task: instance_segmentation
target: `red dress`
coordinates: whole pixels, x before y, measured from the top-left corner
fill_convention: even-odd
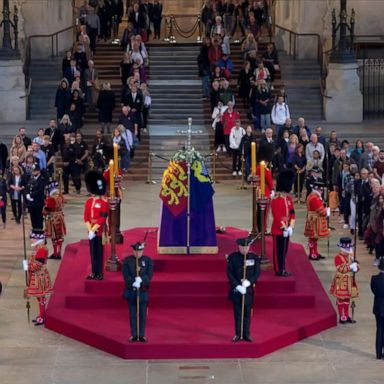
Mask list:
[[[340,253],[335,256],[334,261],[336,268],[336,273],[332,281],[330,289],[330,293],[335,297],[341,299],[347,299],[351,298],[358,297],[359,292],[354,273],[350,269],[351,260],[347,254]],[[359,272],[359,265],[357,265],[358,270]]]
[[[52,294],[53,292],[50,276],[47,269],[46,265],[46,261],[48,256],[48,250],[44,244],[36,246],[29,260],[28,265],[28,287],[27,292],[29,297],[43,297]]]
[[[58,192],[45,199],[45,204],[43,212],[46,218],[45,225],[45,229],[46,237],[55,240],[63,239],[66,234],[66,227],[65,223],[63,210],[64,200],[63,196]]]
[[[319,194],[313,191],[308,196],[306,204],[307,204],[307,215],[305,223],[305,227],[304,236],[315,239],[319,238],[328,237],[330,234],[326,218],[327,216],[327,211],[325,207],[322,199]]]

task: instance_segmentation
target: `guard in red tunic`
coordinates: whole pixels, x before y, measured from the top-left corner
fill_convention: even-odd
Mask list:
[[[284,277],[292,275],[286,269],[285,263],[289,245],[289,240],[292,235],[295,222],[295,212],[293,200],[290,194],[294,180],[295,175],[291,169],[288,169],[281,172],[278,177],[276,188],[276,194],[274,198],[271,202],[271,208],[273,220],[271,230],[273,237],[273,261],[275,275]]]
[[[270,160],[274,157],[273,150],[269,147],[261,146],[257,153],[257,160],[261,162],[261,161],[265,161],[265,198],[269,199],[273,198],[274,194],[274,185],[272,173],[268,167]],[[270,200],[269,200],[265,210],[264,221],[264,229],[267,233],[268,216],[269,212]],[[261,223],[260,210],[258,206],[257,213],[257,221],[258,231],[261,232]],[[260,179],[260,163],[256,168],[256,174]],[[260,187],[260,180],[258,184]]]
[[[315,181],[311,184],[312,192],[308,195],[306,203],[307,207],[307,212],[304,235],[309,238],[308,247],[309,245],[309,260],[319,260],[325,258],[319,254],[317,247],[317,242],[319,238],[329,237],[330,231],[328,227],[327,218],[329,216],[330,212],[329,208],[326,208],[325,204],[322,198],[322,194],[325,186],[322,181]]]
[[[352,252],[353,250],[352,239],[348,237],[344,237],[340,239],[338,246],[341,251],[335,256],[334,261],[336,268],[336,273],[331,284],[330,292],[336,299],[337,308],[339,313],[339,320],[340,324],[351,323],[357,322],[349,316],[349,310],[351,298],[358,297],[359,292],[355,277],[355,273],[359,272],[359,264],[353,258]]]
[[[61,260],[61,252],[62,246],[66,232],[66,228],[63,210],[64,202],[63,196],[60,192],[58,186],[58,182],[52,181],[47,185],[48,195],[45,201],[45,205],[43,209],[43,214],[45,217],[45,233],[46,237],[51,239],[53,248],[53,254],[48,258],[53,259]]]
[[[106,192],[106,183],[104,177],[99,171],[91,170],[85,176],[85,181],[89,192],[92,196],[85,201],[84,216],[84,221],[88,231],[88,237],[89,241],[92,270],[91,274],[86,279],[92,279],[103,280],[103,244],[102,239],[105,228],[109,210],[109,204],[104,196]]]
[[[45,320],[45,311],[47,298],[53,291],[50,276],[47,269],[46,264],[48,256],[48,251],[45,242],[44,232],[35,230],[30,235],[32,251],[31,256],[28,261],[28,279],[26,293],[27,297],[36,297],[39,305],[39,314],[33,322],[38,326],[44,324]]]

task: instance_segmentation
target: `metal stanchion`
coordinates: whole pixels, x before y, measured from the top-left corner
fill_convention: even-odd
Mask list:
[[[154,154],[150,152],[149,151],[148,158],[148,162],[147,175],[147,179],[146,184],[156,184],[156,181],[153,180],[152,169],[152,157]]]
[[[174,35],[173,34],[173,25],[175,21],[174,18],[174,16],[171,16],[170,19],[170,32],[169,43],[174,44],[176,43],[176,39]]]
[[[202,43],[203,38],[202,37],[201,19],[201,17],[199,14],[197,18],[199,32],[198,33],[197,39],[197,43]]]
[[[215,152],[211,154],[212,158],[212,181],[214,184],[218,184],[220,183],[217,179],[216,170],[216,166],[217,156],[219,156]]]
[[[163,40],[165,42],[170,42],[170,36],[171,36],[170,32],[170,28],[166,29],[168,28],[166,27],[170,25],[170,22],[169,22],[167,17],[165,17],[165,27],[166,31],[165,36]]]

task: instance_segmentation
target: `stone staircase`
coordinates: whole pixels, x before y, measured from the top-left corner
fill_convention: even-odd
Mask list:
[[[150,68],[151,72],[150,79],[150,90],[152,98],[152,104],[149,121],[150,145],[151,152],[155,154],[153,158],[153,177],[156,181],[160,179],[166,165],[165,159],[169,159],[178,150],[186,144],[186,131],[188,127],[188,118],[192,118],[192,145],[203,155],[208,155],[210,145],[201,95],[201,82],[197,75],[197,58],[199,51],[199,46],[195,44],[161,45],[149,44]],[[207,166],[210,167],[210,159],[207,157]]]
[[[61,67],[62,59],[61,57],[53,59],[33,59],[31,63],[29,71],[32,82],[30,98],[30,119],[34,121],[40,121],[45,124],[44,127],[48,125],[48,120],[56,117],[56,110],[54,106],[56,92],[61,76]]]
[[[322,118],[322,114],[320,80],[320,66],[316,59],[298,59],[294,60],[291,56],[281,53],[280,60],[282,71],[282,79],[286,87],[288,98],[288,104],[290,109],[291,117],[296,120],[297,118],[302,116],[308,120],[321,122]]]

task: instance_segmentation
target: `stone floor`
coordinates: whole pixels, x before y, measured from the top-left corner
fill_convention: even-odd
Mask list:
[[[371,312],[372,298],[369,287],[370,276],[377,271],[372,265],[373,257],[367,254],[362,244],[358,248],[358,256],[362,269],[358,276],[361,293],[356,310],[357,325],[339,326],[257,360],[134,361],[125,361],[42,328],[37,328],[27,322],[25,302],[22,298],[25,278],[21,265],[23,254],[23,244],[22,227],[10,220],[10,214],[6,229],[0,231],[0,278],[5,286],[0,301],[0,384],[44,383],[55,384],[85,383],[186,384],[218,383],[223,384],[248,383],[333,383],[382,383],[383,362],[376,361],[374,349],[375,323]],[[122,228],[137,226],[156,226],[159,220],[159,186],[132,183],[126,187],[122,210]],[[234,182],[216,184],[215,207],[217,225],[250,228],[251,190],[238,190]],[[82,221],[82,206],[86,197],[84,192],[80,197],[70,194],[65,209],[68,231],[67,243],[86,237]],[[314,265],[327,291],[333,274],[333,257],[338,237],[347,233],[338,222],[339,217],[332,217],[332,223],[335,228],[330,241],[330,257]],[[306,244],[303,235],[304,209],[303,205],[297,207],[298,217],[293,241]],[[49,261],[48,266],[52,276],[56,273],[59,261]],[[327,243],[321,242],[321,252],[327,256]],[[31,316],[35,315],[37,310],[36,303],[32,301]],[[25,226],[29,229],[29,218]]]

